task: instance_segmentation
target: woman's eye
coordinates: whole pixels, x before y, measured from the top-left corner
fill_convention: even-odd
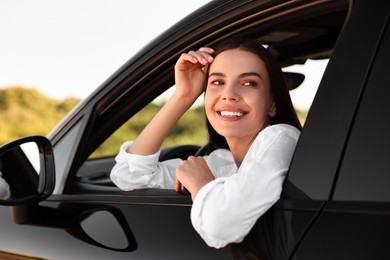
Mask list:
[[[220,80],[213,80],[212,82],[211,80],[211,85],[223,85],[223,82]]]
[[[247,81],[242,84],[245,86],[251,86],[252,87],[257,86],[257,83],[254,81]]]

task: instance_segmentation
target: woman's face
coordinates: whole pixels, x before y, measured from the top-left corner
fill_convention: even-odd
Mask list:
[[[270,116],[276,115],[276,110],[270,88],[270,80],[264,63],[258,56],[248,51],[237,49],[225,50],[217,56],[210,66],[206,92],[205,97],[205,106],[206,114],[210,123],[217,132],[229,140],[229,138],[248,138],[252,141],[258,133],[268,125],[270,121]]]

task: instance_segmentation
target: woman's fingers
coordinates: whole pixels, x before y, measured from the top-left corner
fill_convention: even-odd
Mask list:
[[[175,192],[181,192],[182,188],[182,186],[179,180],[177,178],[175,181],[174,188]]]
[[[196,51],[190,51],[187,53],[183,53],[181,57],[184,61],[188,61],[194,64],[198,63],[198,62],[202,64],[203,65],[205,65],[213,61],[214,59],[212,55],[211,55],[214,51],[214,50],[208,47],[203,47]]]
[[[201,188],[205,185],[211,181],[215,179],[211,171],[208,166],[206,161],[203,157],[199,157],[189,156],[188,159],[183,161],[176,169],[176,177],[175,190],[177,190],[176,185],[178,181],[183,186],[190,192],[192,197],[194,198],[199,190]]]
[[[199,56],[202,61],[201,63],[204,65],[207,63],[211,63],[214,59],[215,58],[211,55],[215,52],[214,51],[212,48],[206,47],[202,47],[198,51],[194,52]]]
[[[213,49],[209,47],[201,47],[199,50],[199,51],[209,53],[207,54],[211,54],[214,53],[214,49]]]

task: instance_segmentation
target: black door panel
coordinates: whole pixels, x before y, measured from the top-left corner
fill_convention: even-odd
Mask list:
[[[90,204],[83,199],[81,203],[73,202],[45,202],[45,207],[55,209],[67,216],[72,216],[67,223],[58,222],[58,229],[52,222],[50,227],[35,226],[26,224],[22,225],[14,225],[10,212],[0,210],[2,223],[5,228],[1,232],[7,232],[10,236],[0,236],[0,251],[21,253],[21,245],[23,245],[23,254],[38,257],[52,259],[232,259],[230,245],[223,249],[209,248],[192,227],[190,220],[190,207],[186,206],[161,204],[155,203],[146,205],[130,204],[122,202],[110,205],[102,196],[97,196],[94,201],[106,201],[106,202]],[[103,209],[111,208],[119,212],[124,216],[137,244],[136,251],[125,252],[115,251],[89,243],[82,239],[75,239],[77,235],[72,228],[71,224],[78,217],[73,214],[77,211],[80,218],[92,208],[99,209],[99,207]],[[90,228],[98,230],[106,228],[107,222],[102,219],[97,218]],[[65,201],[61,196],[54,196],[60,201]],[[74,228],[79,223],[74,223]]]
[[[390,204],[371,203],[335,202],[329,202],[321,215],[316,221],[308,233],[305,237],[295,255],[296,259],[303,260],[308,259],[324,259],[341,260],[350,259],[359,260],[374,259],[378,260],[383,259],[390,259],[389,242],[390,244]]]

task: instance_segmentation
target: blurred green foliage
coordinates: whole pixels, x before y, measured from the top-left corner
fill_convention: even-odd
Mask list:
[[[9,141],[22,137],[32,135],[47,135],[70,111],[81,100],[73,98],[68,98],[61,101],[49,98],[38,91],[39,90],[20,87],[11,87],[4,89],[0,89],[0,145]],[[90,157],[94,158],[99,157],[116,155],[121,144],[128,140],[134,140],[146,125],[162,106],[152,103],[147,106],[127,122],[120,128],[97,149]],[[205,125],[205,118],[203,108],[199,107],[198,108],[189,110],[180,120],[172,130],[170,134],[163,143],[163,147],[179,144],[205,144],[207,140],[207,131]]]
[[[96,150],[89,158],[96,158],[115,155],[119,152],[119,148],[126,140],[134,140],[143,129],[162,106],[157,104],[151,103],[134,116],[124,124]],[[204,145],[207,141],[208,138],[203,107],[196,107],[198,108],[191,109],[187,111],[173,128],[168,136],[163,143],[161,147],[166,147],[181,144],[189,144]]]
[[[38,91],[39,90],[20,87],[8,87],[10,88],[0,89],[0,144],[22,137],[32,135],[47,135],[64,116],[77,104],[78,104],[80,100],[75,98],[67,98],[61,101],[49,98]]]

